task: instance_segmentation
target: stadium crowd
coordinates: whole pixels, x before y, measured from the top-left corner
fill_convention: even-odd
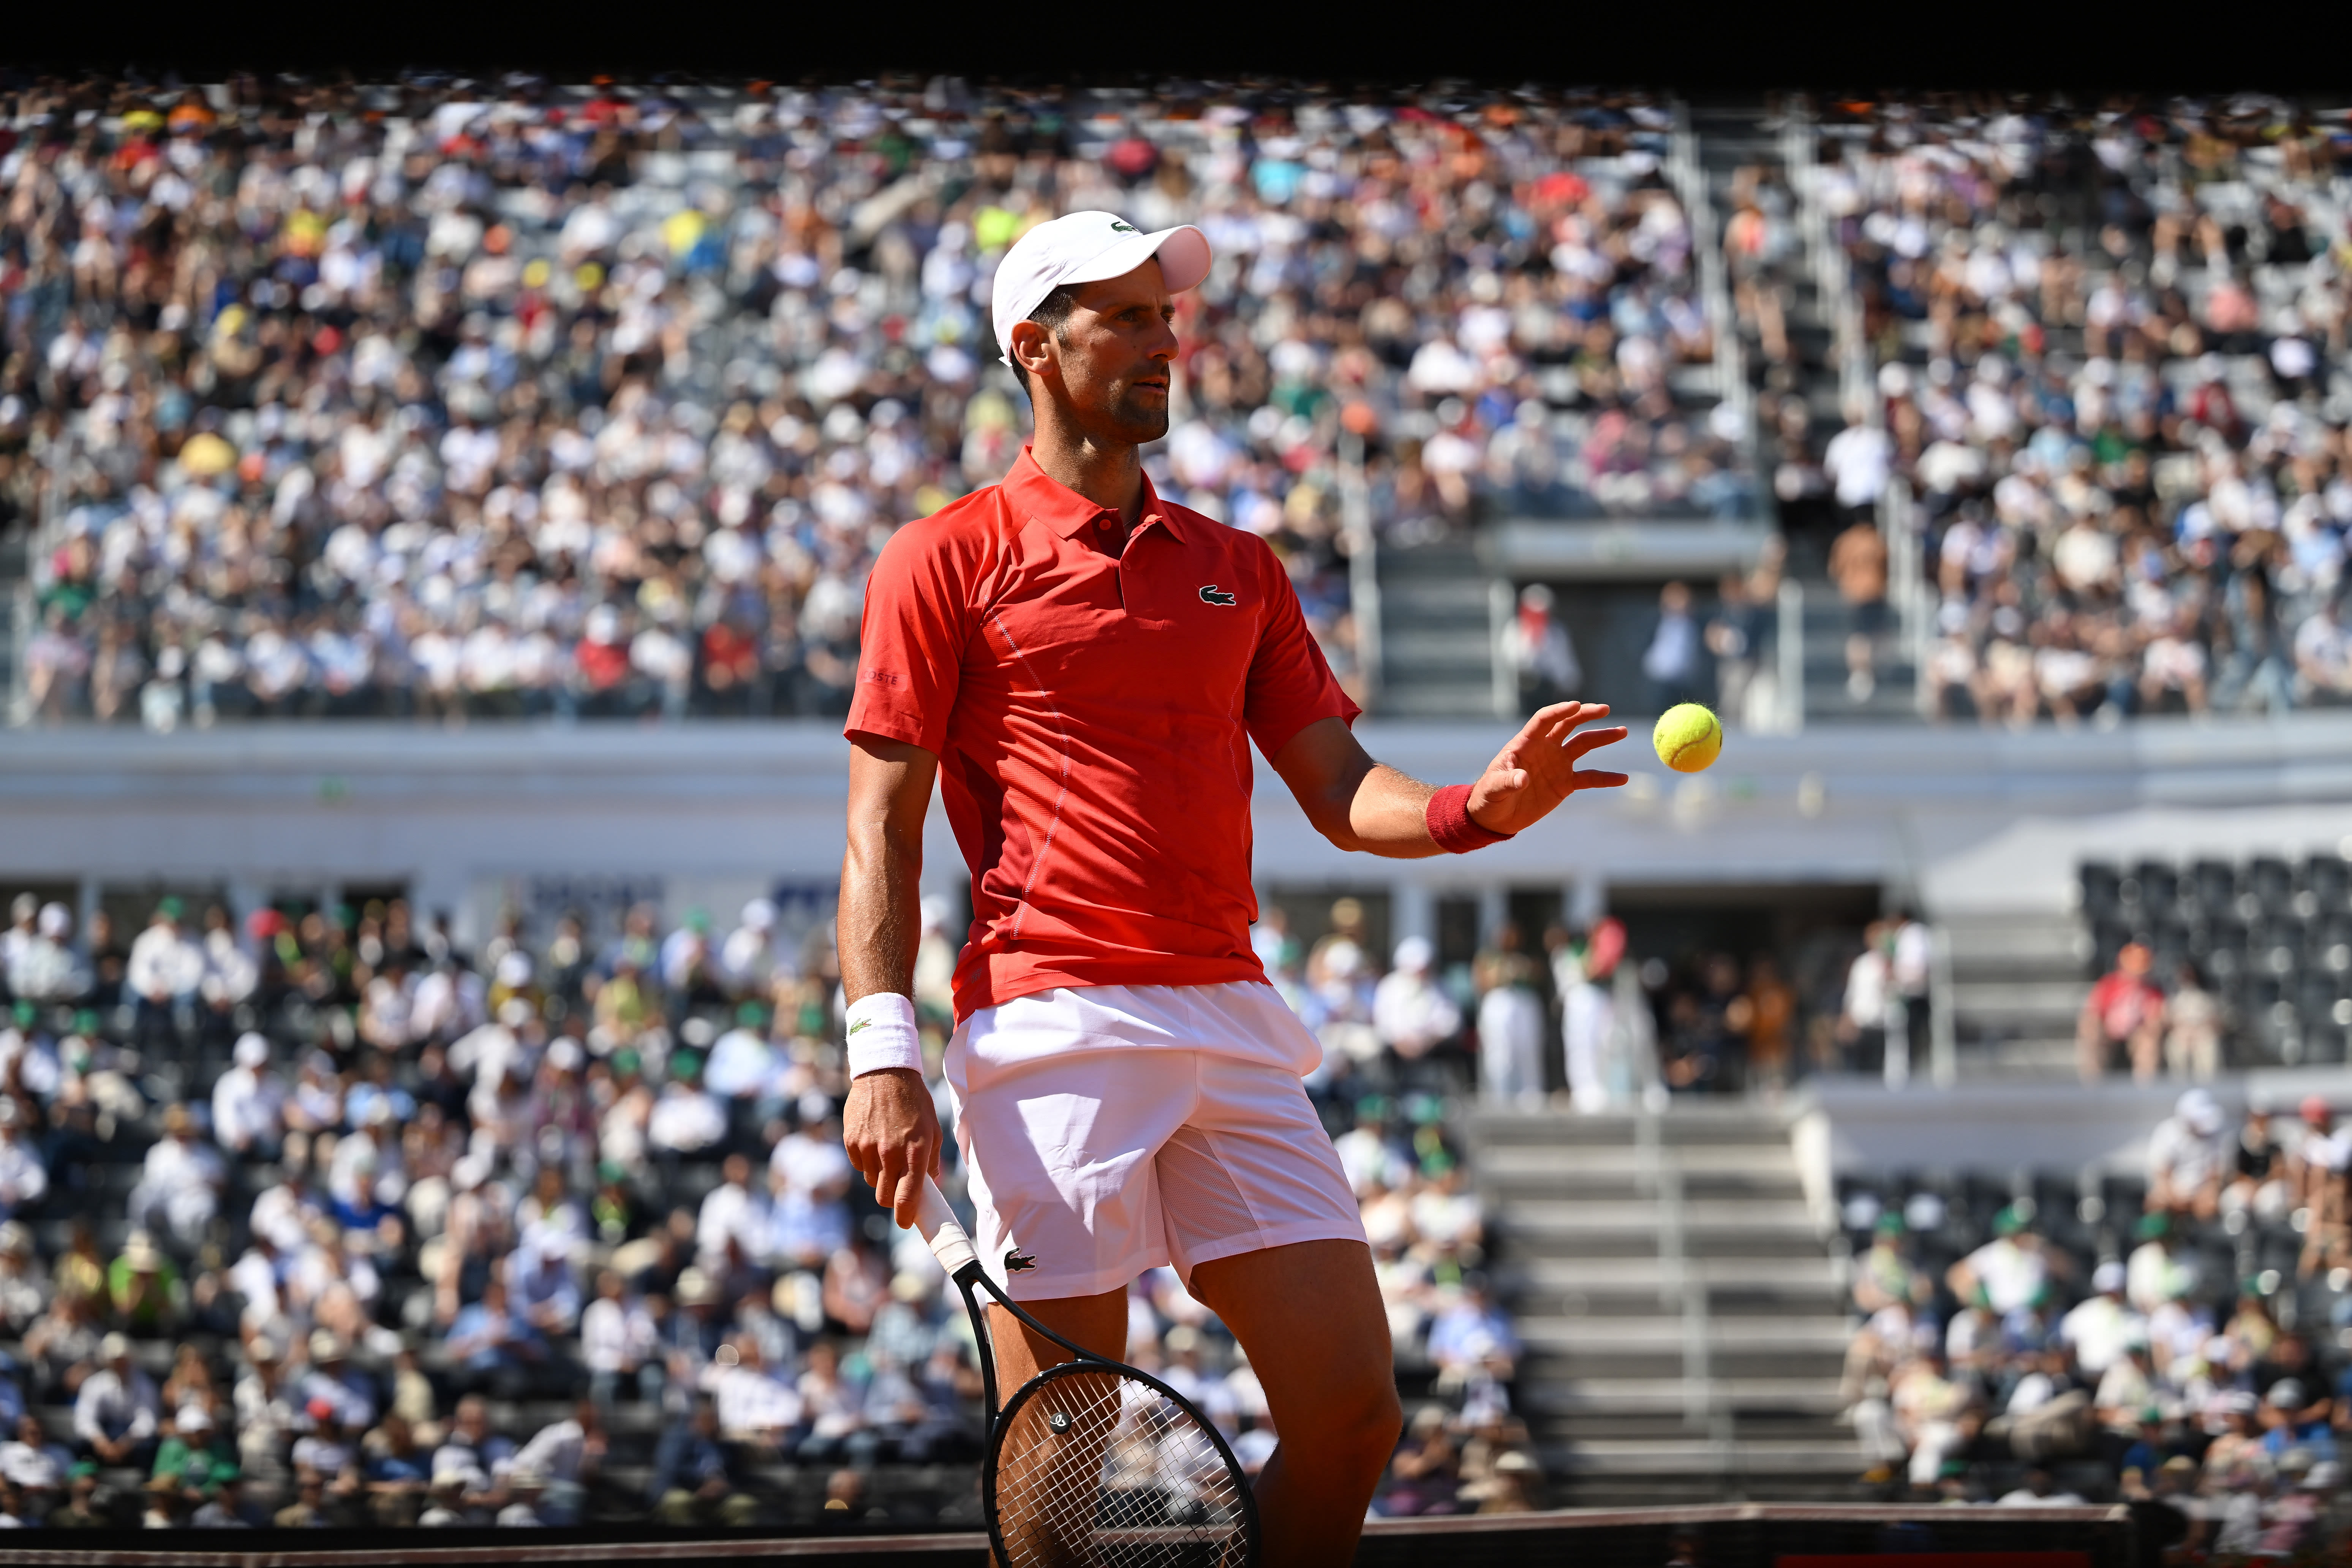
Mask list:
[[[2346,381],[2348,235],[2336,175],[2347,144],[2342,122],[2263,97],[2122,110],[1936,103],[1850,106],[1827,117],[1811,188],[1852,265],[1875,392],[1826,453],[1840,510],[1864,520],[1898,476],[1922,502],[1931,627],[1926,678],[1935,713],[2018,725],[2153,712],[2280,711],[2352,698],[2352,647],[2342,603],[2346,529],[2352,524],[2352,384]]]
[[[2149,1137],[2144,1174],[2005,1185],[1969,1178],[1845,1184],[1843,1218],[1854,1249],[1845,1398],[1881,1495],[2014,1504],[2088,1500],[2155,1500],[2180,1513],[2190,1550],[2283,1557],[2337,1538],[2346,1522],[2342,1471],[2352,1433],[2352,1371],[2343,1338],[2352,1318],[2352,1228],[2347,1226],[2347,1137],[2325,1099],[2307,1099],[2292,1120],[2254,1110],[2234,1123],[2207,1089],[2189,1089]]]
[[[595,85],[417,78],[368,87],[245,78],[184,90],[100,78],[0,86],[0,532],[41,520],[25,673],[32,711],[167,727],[235,715],[832,713],[846,707],[864,573],[891,528],[1004,472],[1028,415],[991,341],[985,305],[996,258],[1029,226],[1060,211],[1109,207],[1149,227],[1197,221],[1219,257],[1209,280],[1180,301],[1183,362],[1176,425],[1152,465],[1163,491],[1276,544],[1337,671],[1359,687],[1345,561],[1365,526],[1408,545],[1467,527],[1486,496],[1551,515],[1744,509],[1730,430],[1677,396],[1676,373],[1712,355],[1685,216],[1662,174],[1671,121],[1642,97],[1522,93],[1330,95],[1300,89],[1025,91],[908,79],[829,89]]]
[[[764,900],[722,927],[692,911],[666,931],[646,906],[600,933],[572,916],[535,935],[510,921],[470,955],[395,899],[354,910],[186,909],[166,899],[136,934],[20,896],[0,941],[0,1526],[549,1524],[639,1519],[676,1524],[976,1521],[980,1381],[966,1317],[925,1247],[876,1209],[840,1148],[841,1057],[836,965],[824,925],[789,935]],[[1444,1097],[1427,1087],[1399,1097],[1321,1095],[1375,1243],[1404,1384],[1421,1412],[1379,1507],[1410,1514],[1530,1507],[1542,1483],[1508,1393],[1517,1345],[1482,1278],[1483,1213],[1443,1126]],[[1135,1288],[1129,1354],[1197,1400],[1255,1471],[1275,1446],[1258,1384],[1226,1331],[1163,1268]],[[953,954],[930,908],[917,984],[936,1069]]]

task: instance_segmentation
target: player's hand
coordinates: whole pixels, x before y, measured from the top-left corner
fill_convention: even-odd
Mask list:
[[[1623,773],[1580,771],[1576,764],[1592,751],[1627,738],[1628,731],[1622,725],[1576,732],[1579,726],[1608,716],[1608,705],[1565,702],[1540,709],[1495,758],[1473,786],[1466,806],[1471,820],[1490,832],[1514,834],[1538,823],[1576,790],[1622,786],[1629,778]]]
[[[897,1224],[903,1228],[913,1226],[919,1206],[923,1178],[938,1176],[942,1139],[935,1104],[921,1075],[907,1068],[865,1073],[854,1079],[844,1110],[844,1142],[850,1163],[873,1185],[877,1204],[892,1211]]]

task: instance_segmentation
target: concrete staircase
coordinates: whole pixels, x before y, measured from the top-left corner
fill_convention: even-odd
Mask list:
[[[2016,913],[1959,917],[1939,921],[1950,944],[1957,1068],[1961,1077],[2072,1080],[2076,1077],[2074,1037],[2076,1018],[2091,985],[2084,973],[2090,945],[2079,920],[2072,914]]]
[[[1378,560],[1381,627],[1381,713],[1385,718],[1486,719],[1496,714],[1495,578],[1473,544],[1465,542],[1382,548]]]
[[[0,537],[0,726],[21,721],[16,709],[17,660],[19,641],[33,628],[18,626],[20,592],[28,571],[29,534],[22,529]]]
[[[1561,1504],[1579,1506],[1848,1498],[1863,1468],[1850,1431],[1838,1424],[1838,1382],[1847,1334],[1840,1268],[1807,1208],[1788,1138],[1772,1111],[1732,1105],[1676,1107],[1664,1116],[1478,1113],[1468,1131],[1497,1244],[1496,1281],[1525,1343],[1517,1395]]]

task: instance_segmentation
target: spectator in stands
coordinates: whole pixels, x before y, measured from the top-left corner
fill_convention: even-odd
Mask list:
[[[2154,1210],[2143,1215],[2136,1230],[2140,1243],[2128,1258],[2126,1294],[2132,1305],[2143,1313],[2154,1315],[2166,1306],[2183,1300],[2193,1293],[2199,1281],[2195,1260],[2183,1255],[2176,1247],[2177,1231],[2169,1215]]]
[[[1506,652],[1517,676],[1522,710],[1530,715],[1546,705],[1574,699],[1582,688],[1582,671],[1566,626],[1554,613],[1556,596],[1550,587],[1539,583],[1528,584],[1519,591],[1517,614],[1506,628]]]
[[[187,938],[180,923],[184,906],[176,897],[161,900],[148,926],[132,943],[123,984],[131,992],[137,1012],[136,1039],[143,1048],[171,1048],[180,1039],[175,1010],[193,1002],[204,977],[205,963],[201,948]]]
[[[1642,669],[1652,684],[1654,700],[1659,712],[1680,703],[1701,701],[1700,675],[1701,635],[1692,611],[1692,599],[1687,584],[1671,581],[1661,590],[1659,619],[1642,659]]]
[[[158,1394],[151,1377],[132,1363],[130,1342],[120,1331],[108,1334],[98,1348],[98,1367],[83,1379],[74,1405],[73,1431],[84,1452],[110,1466],[143,1464],[159,1428]]]
[[[2044,1238],[2032,1227],[2030,1220],[2013,1205],[2002,1209],[1994,1220],[1995,1238],[1952,1265],[1947,1275],[1947,1286],[1961,1303],[1983,1306],[2000,1318],[2039,1303],[2046,1289],[2070,1266],[2053,1258]]]
[[[2145,1315],[2125,1300],[2128,1273],[2123,1263],[2110,1261],[2100,1264],[2093,1272],[2091,1285],[2094,1293],[2070,1310],[2059,1323],[2059,1339],[2073,1354],[2075,1365],[2085,1377],[2096,1380],[2122,1358],[2132,1341],[2146,1342],[2147,1331]]]
[[[0,1097],[0,1221],[13,1215],[22,1206],[38,1202],[48,1189],[48,1176],[39,1155],[20,1134],[23,1113],[15,1097]]]
[[[2229,1149],[2231,1163],[2221,1195],[2221,1204],[2227,1212],[2250,1212],[2258,1219],[2272,1223],[2284,1218],[2289,1198],[2287,1157],[2272,1131],[2270,1113],[2259,1108],[2250,1108],[2243,1124]]]
[[[1891,1084],[1898,1080],[1895,1058],[1888,1053],[1889,1003],[1893,978],[1891,951],[1893,933],[1886,921],[1874,921],[1864,932],[1862,948],[1848,965],[1841,1013],[1834,1028],[1847,1067],[1865,1074],[1876,1068]]]
[[[2084,1083],[2095,1083],[2108,1072],[2116,1047],[2124,1047],[2136,1081],[2151,1082],[2157,1074],[2164,1016],[2164,994],[2149,977],[2154,957],[2148,948],[2137,942],[2126,943],[2118,954],[2115,968],[2095,984],[2077,1019],[2078,1069]]]
[[[1476,1026],[1480,1047],[1480,1092],[1491,1104],[1531,1107],[1540,1102],[1543,1092],[1542,1052],[1544,1030],[1543,1008],[1537,988],[1537,965],[1522,949],[1524,940],[1516,922],[1505,921],[1496,931],[1494,945],[1478,955],[1473,965],[1474,981],[1480,996]]]
[[[1373,991],[1372,1026],[1380,1043],[1398,1065],[1401,1079],[1414,1077],[1410,1065],[1427,1060],[1433,1052],[1452,1040],[1461,1027],[1460,1010],[1433,975],[1435,950],[1426,937],[1405,937],[1395,945],[1392,971],[1379,980]]]
[[[2292,1203],[2307,1215],[2299,1269],[2305,1278],[2352,1260],[2352,1213],[2347,1213],[2347,1172],[2352,1169],[2352,1130],[2336,1128],[2332,1108],[2322,1096],[2306,1096],[2299,1109],[2303,1135],[2290,1153],[2287,1167]]]
[[[1874,520],[1859,515],[1837,537],[1832,546],[1829,563],[1830,575],[1846,606],[1851,623],[1844,649],[1848,671],[1846,695],[1855,704],[1868,703],[1876,689],[1876,667],[1880,646],[1887,631],[1888,554],[1886,543]]]
[[[89,978],[71,945],[72,915],[62,903],[49,902],[40,906],[29,937],[14,928],[8,934],[21,939],[13,944],[0,943],[0,978],[13,995],[37,1003],[62,1004],[79,998],[89,986]]]
[[[144,1229],[163,1228],[189,1252],[200,1245],[218,1206],[226,1174],[217,1151],[199,1141],[192,1115],[184,1104],[166,1106],[163,1115],[164,1137],[149,1150],[140,1182],[129,1196],[129,1216],[133,1226]]]
[[[2193,1089],[2181,1094],[2173,1115],[2158,1124],[2149,1137],[2147,1153],[2148,1208],[2186,1217],[2210,1219],[2218,1213],[2230,1155],[2224,1121],[2220,1106],[2207,1090]]]
[[[2175,1078],[2200,1083],[2211,1081],[2220,1069],[2221,1043],[2227,1011],[2221,1000],[2202,985],[2195,965],[2184,960],[2176,970],[2173,988],[2164,1005],[2165,1039],[2164,1051],[2166,1068]]]
[[[234,1065],[215,1081],[212,1100],[212,1137],[221,1149],[235,1157],[265,1160],[275,1157],[283,1135],[284,1089],[268,1070],[270,1044],[265,1036],[249,1030],[239,1037],[234,1049]]]

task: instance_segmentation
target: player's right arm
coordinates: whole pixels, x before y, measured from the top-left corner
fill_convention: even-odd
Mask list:
[[[919,888],[923,828],[939,763],[934,753],[910,743],[862,732],[851,735],[846,847],[837,921],[837,941],[845,997],[851,1005],[868,995],[891,993],[911,996],[913,966],[919,936]],[[900,1226],[911,1225],[925,1175],[937,1175],[942,1138],[934,1103],[920,1071],[897,1067],[862,1073],[853,1080],[844,1111],[844,1140],[850,1162],[875,1187],[877,1204],[895,1211]]]

